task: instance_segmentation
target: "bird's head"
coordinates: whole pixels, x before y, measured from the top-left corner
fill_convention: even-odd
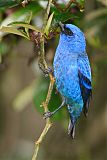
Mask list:
[[[60,39],[61,42],[64,43],[68,46],[70,45],[72,47],[76,47],[75,50],[80,48],[80,50],[84,51],[85,49],[86,41],[85,43],[85,38],[83,33],[77,26],[70,24],[62,24],[60,21],[59,25],[61,30]]]

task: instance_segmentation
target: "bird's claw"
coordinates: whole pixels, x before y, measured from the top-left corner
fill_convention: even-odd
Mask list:
[[[52,116],[52,112],[48,111],[49,112],[45,112],[43,115],[44,117],[42,118],[46,119]]]

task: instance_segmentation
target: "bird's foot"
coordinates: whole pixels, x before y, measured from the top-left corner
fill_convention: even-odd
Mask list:
[[[52,116],[53,115],[52,112],[48,111],[49,112],[45,112],[43,115],[43,119],[46,119]]]

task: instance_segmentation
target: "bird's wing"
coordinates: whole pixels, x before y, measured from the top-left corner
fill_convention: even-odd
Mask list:
[[[92,96],[92,92],[91,79],[91,71],[89,61],[87,55],[86,56],[80,57],[78,59],[78,74],[80,87],[83,100],[84,105],[83,109],[85,116],[87,116],[88,108],[89,108],[90,100]]]

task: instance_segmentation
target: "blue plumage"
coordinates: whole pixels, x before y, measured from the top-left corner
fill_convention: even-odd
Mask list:
[[[60,35],[59,43],[55,54],[53,66],[54,66],[54,74],[57,88],[61,95],[64,97],[66,105],[68,106],[68,110],[70,114],[70,118],[71,120],[69,126],[69,135],[70,133],[73,138],[74,136],[75,128],[75,124],[81,113],[83,109],[86,116],[87,114],[88,108],[92,91],[91,82],[91,71],[89,62],[88,57],[86,53],[86,45],[85,38],[83,32],[76,26],[71,24],[67,24],[62,26],[61,25],[62,31]]]

